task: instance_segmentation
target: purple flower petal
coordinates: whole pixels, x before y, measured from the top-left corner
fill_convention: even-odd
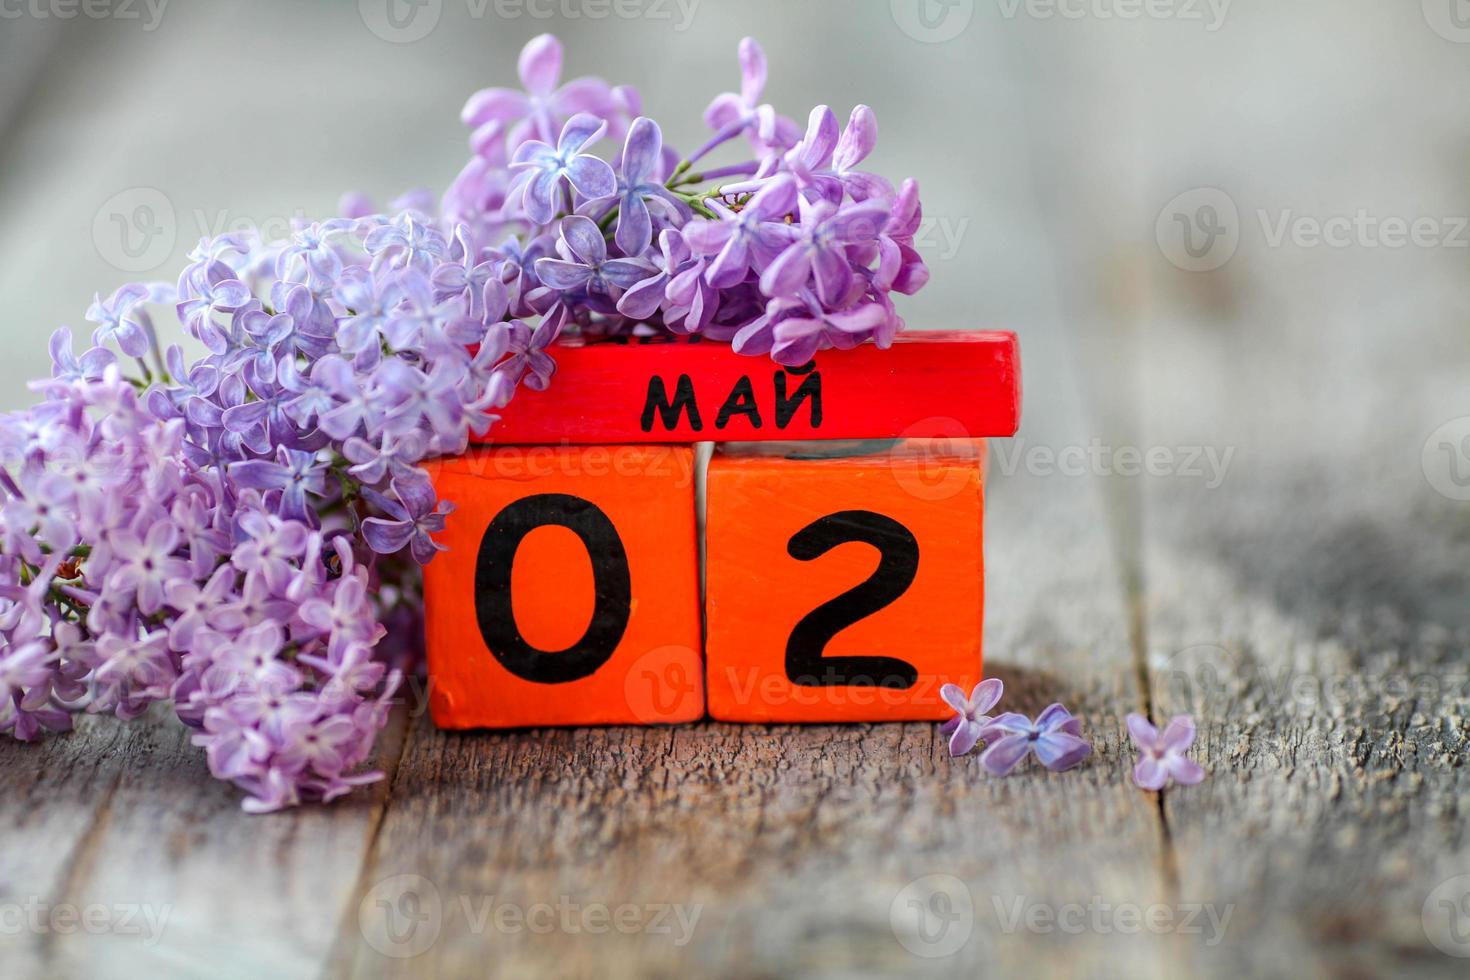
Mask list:
[[[981,737],[991,743],[981,757],[981,763],[991,775],[1002,776],[1007,775],[1026,755],[1030,747],[1030,741],[1027,735],[1021,734],[1005,735],[998,740],[991,742],[990,738],[982,733]]]
[[[502,122],[523,117],[529,111],[530,103],[523,93],[508,88],[486,88],[472,95],[461,111],[461,121],[470,128],[478,128],[489,122]]]
[[[801,143],[791,152],[800,156],[801,163],[808,168],[813,169],[827,163],[838,140],[838,128],[836,118],[829,106],[821,105],[814,108],[811,112],[806,133]]]
[[[969,711],[969,704],[963,691],[958,685],[949,683],[942,686],[940,692],[941,699],[957,712],[963,715]]]
[[[1053,703],[1046,708],[1036,717],[1036,728],[1042,731],[1060,730],[1076,734],[1080,733],[1080,724],[1061,703]]]
[[[596,157],[588,155],[577,155],[566,165],[565,174],[575,189],[586,198],[591,199],[606,197],[615,193],[617,188],[616,176],[610,165]]]
[[[563,51],[560,43],[552,34],[542,34],[529,41],[521,51],[518,61],[518,75],[526,92],[536,96],[547,96],[555,90],[562,71]]]
[[[428,514],[436,507],[437,499],[429,480],[421,475],[418,479],[397,479],[392,482],[393,490],[410,514],[416,517]]]
[[[564,126],[558,141],[557,151],[565,159],[580,153],[589,144],[595,141],[607,128],[607,122],[589,113],[578,113],[570,118]],[[606,194],[611,194],[613,190],[608,190]],[[611,175],[611,167],[607,171]]]
[[[1156,727],[1148,721],[1146,717],[1137,712],[1127,715],[1126,724],[1131,738],[1135,745],[1141,749],[1152,749],[1157,745],[1158,733]]]
[[[681,230],[684,240],[694,254],[704,256],[717,254],[730,239],[734,229],[732,223],[698,218],[685,225]]]
[[[771,298],[794,298],[810,278],[812,269],[812,251],[800,243],[794,243],[783,251],[767,266],[760,279],[760,290]]]
[[[1091,745],[1077,735],[1058,731],[1041,735],[1035,742],[1034,747],[1037,757],[1046,768],[1055,771],[1063,771],[1076,765],[1091,754]]]
[[[1168,722],[1158,740],[1158,747],[1165,752],[1182,753],[1192,744],[1196,736],[1196,731],[1193,719],[1186,715],[1176,715]]]
[[[955,757],[960,757],[969,753],[978,742],[982,729],[981,725],[972,721],[962,721],[955,729],[948,745],[950,756]]]
[[[620,289],[626,289],[645,280],[656,269],[649,263],[640,259],[611,259],[602,264],[601,272],[604,279]]]
[[[826,227],[837,241],[845,243],[875,242],[890,220],[890,205],[884,201],[869,201],[842,208],[826,222]]]
[[[534,174],[525,185],[523,204],[528,216],[538,224],[546,224],[553,220],[558,210],[557,195],[562,175],[556,170],[544,170]]]
[[[1163,789],[1167,782],[1168,772],[1161,760],[1150,756],[1146,756],[1138,761],[1133,770],[1133,778],[1136,785],[1145,790],[1156,791]]]
[[[537,274],[545,285],[557,290],[570,291],[586,284],[592,274],[592,270],[586,266],[556,259],[544,258],[537,260],[535,266]]]
[[[745,37],[740,42],[738,48],[738,56],[741,72],[741,94],[745,104],[754,105],[759,99],[767,80],[767,60],[761,47],[752,37]]]
[[[630,187],[635,187],[654,174],[659,164],[662,146],[661,130],[655,121],[646,117],[640,117],[632,123],[625,141],[621,164],[624,177]]]
[[[365,520],[362,526],[362,534],[369,547],[378,554],[394,554],[406,546],[415,533],[415,529],[411,524],[390,521],[380,518],[373,517]]]
[[[591,219],[581,215],[574,215],[563,219],[560,226],[561,238],[574,258],[585,265],[594,266],[600,265],[606,259],[606,245],[601,231]]]
[[[872,151],[877,142],[877,128],[876,119],[872,111],[867,105],[858,104],[852,111],[846,128],[833,154],[833,167],[840,172],[849,170],[861,163]]]
[[[976,715],[987,714],[1000,700],[1004,691],[1004,683],[998,678],[987,678],[978,683],[971,693],[969,700]]]
[[[619,248],[627,255],[638,255],[648,247],[652,238],[652,223],[648,208],[643,199],[637,195],[629,194],[622,198],[615,228],[615,240]]]
[[[1167,767],[1169,775],[1178,783],[1182,785],[1195,785],[1202,781],[1206,774],[1202,767],[1192,760],[1181,755],[1167,756]]]
[[[666,276],[659,274],[647,278],[629,287],[617,303],[618,312],[635,320],[646,320],[656,312],[664,301],[665,296]]]

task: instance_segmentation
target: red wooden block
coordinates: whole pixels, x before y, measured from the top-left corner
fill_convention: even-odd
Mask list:
[[[888,351],[867,343],[853,349],[824,351],[806,366],[784,369],[766,359],[735,354],[728,344],[692,337],[625,338],[560,344],[552,350],[559,367],[548,392],[520,391],[483,441],[495,444],[595,443],[729,441],[919,437],[973,438],[1014,435],[1019,421],[1021,379],[1016,335],[1003,332],[920,332],[901,333]]]
[[[756,722],[827,722],[944,719],[953,712],[938,695],[943,683],[956,683],[967,691],[980,679],[983,600],[983,442],[910,442],[722,447],[710,463],[707,482],[706,559],[706,657],[709,712],[718,720]]]

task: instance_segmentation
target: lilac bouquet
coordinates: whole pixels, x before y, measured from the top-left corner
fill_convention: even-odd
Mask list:
[[[916,291],[928,278],[913,241],[921,216],[916,184],[893,185],[859,168],[877,137],[872,111],[859,105],[843,130],[825,105],[812,110],[805,132],[760,100],[767,66],[757,43],[740,43],[741,91],[717,96],[704,115],[713,135],[685,157],[670,148],[633,89],[587,77],[560,84],[562,48],[545,35],[529,42],[518,60],[524,91],[494,88],[473,95],[463,112],[475,154],[441,199],[411,193],[383,215],[360,197],[345,198],[342,217],[298,226],[285,242],[237,232],[200,242],[176,282],[128,284],[90,306],[91,346],[79,355],[65,327],[51,337],[52,377],[33,385],[43,399],[35,408],[0,418],[0,730],[25,740],[69,728],[78,710],[135,717],[156,702],[170,702],[205,752],[210,771],[246,792],[245,809],[260,812],[338,796],[380,775],[364,769],[402,679],[417,670],[418,567],[432,558],[451,503],[437,499],[424,461],[464,450],[472,433],[485,434],[521,385],[543,391],[553,379],[552,343],[563,334],[699,334],[795,366],[822,349],[888,343],[903,326],[890,295]],[[160,339],[154,317],[170,310],[201,357]],[[703,162],[716,149],[743,140],[749,159],[710,168]]]

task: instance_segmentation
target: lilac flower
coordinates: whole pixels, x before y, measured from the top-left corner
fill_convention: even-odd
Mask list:
[[[228,469],[237,486],[259,490],[280,492],[277,513],[284,518],[309,523],[314,520],[314,514],[309,507],[308,494],[319,496],[325,495],[327,465],[318,460],[315,453],[289,449],[283,446],[277,452],[276,463],[265,460],[251,460],[235,464]]]
[[[476,262],[473,248],[464,240],[468,229],[460,227],[451,246],[451,261],[435,268],[431,280],[434,304],[440,304],[457,297],[467,300],[467,315],[483,322],[497,322],[504,318],[510,302],[509,292],[501,278],[502,262],[493,257]]]
[[[383,419],[383,431],[389,435],[410,437],[418,433],[427,433],[434,444],[446,444],[445,452],[463,451],[462,439],[468,433],[462,424],[465,412],[464,400],[458,391],[463,372],[462,368],[440,363],[428,374],[408,368],[401,361],[393,360],[384,364],[374,378],[379,385],[379,400],[390,406]]]
[[[1171,779],[1182,785],[1194,785],[1203,780],[1206,772],[1196,763],[1184,755],[1194,740],[1196,731],[1193,719],[1184,714],[1172,717],[1161,733],[1143,714],[1130,713],[1126,720],[1130,737],[1139,750],[1140,757],[1133,771],[1134,782],[1141,788],[1154,791],[1162,790]]]
[[[963,756],[970,752],[980,738],[982,731],[993,721],[986,713],[998,703],[1003,693],[1003,682],[997,678],[989,678],[978,683],[967,699],[962,688],[952,684],[946,684],[941,688],[940,695],[957,713],[956,717],[944,723],[940,732],[950,736],[949,751],[952,757]]]
[[[275,275],[278,280],[301,282],[312,280],[329,283],[340,274],[342,267],[341,258],[331,240],[351,227],[352,222],[339,218],[324,222],[313,223],[294,231],[290,243],[280,251],[275,262]],[[310,279],[294,279],[298,269],[302,270]]]
[[[534,272],[534,263],[552,250],[552,238],[548,235],[533,239],[523,247],[517,239],[512,238],[504,242],[497,248],[490,250],[490,255],[500,261],[500,276],[507,287],[509,304],[508,309],[515,316],[526,316],[532,311],[525,304],[525,296],[541,285]]]
[[[240,515],[239,527],[245,539],[235,548],[231,561],[241,571],[258,574],[272,590],[283,590],[291,575],[291,562],[303,554],[308,538],[308,529],[301,523],[254,511]]]
[[[358,437],[348,437],[343,446],[343,454],[352,465],[347,471],[367,485],[380,485],[395,477],[402,477],[412,473],[414,469],[411,461],[421,459],[424,455],[421,435],[417,431],[397,436],[385,432],[376,445]]]
[[[584,113],[572,117],[563,128],[556,147],[538,140],[526,141],[517,150],[510,166],[519,171],[511,189],[523,189],[525,211],[530,219],[539,224],[549,223],[558,211],[558,195],[562,192],[564,180],[586,199],[593,199],[611,196],[618,187],[613,169],[599,158],[582,152],[585,147],[599,138],[607,129],[605,121]],[[571,210],[569,201],[565,210]]]
[[[151,615],[159,610],[163,603],[165,586],[172,580],[188,573],[187,563],[173,556],[179,542],[178,529],[167,520],[159,520],[147,529],[141,540],[137,534],[130,532],[118,548],[116,564],[106,580],[108,590],[125,595],[135,595],[138,608],[144,615]]]
[[[453,505],[447,501],[435,501],[432,489],[426,481],[414,480],[406,481],[394,480],[391,484],[394,500],[372,491],[365,492],[378,510],[388,514],[389,518],[372,517],[364,521],[363,534],[370,547],[379,554],[391,554],[409,547],[413,557],[419,564],[426,564],[436,551],[444,550],[444,546],[434,541],[432,535],[445,529],[445,516],[453,510]]]
[[[116,356],[110,351],[101,347],[94,347],[87,351],[79,358],[73,352],[71,331],[65,327],[60,327],[52,334],[49,345],[49,352],[53,363],[52,377],[60,381],[72,381],[93,382],[100,381],[106,369],[116,363]]]
[[[130,284],[117,289],[105,303],[96,295],[86,314],[87,321],[98,325],[93,337],[93,344],[100,347],[111,338],[115,338],[120,349],[129,356],[141,357],[147,354],[154,345],[154,329],[142,304],[164,301],[167,288],[137,284]]]
[[[786,162],[803,187],[813,187],[830,203],[838,205],[846,194],[856,201],[893,198],[892,186],[879,176],[859,171],[855,168],[873,151],[877,137],[876,118],[867,105],[857,105],[853,110],[846,128],[839,139],[837,135],[836,119],[829,107],[819,106],[813,109],[805,136],[786,156]]]
[[[315,387],[330,394],[336,406],[319,414],[318,423],[324,431],[334,439],[344,439],[357,433],[361,427],[375,420],[382,410],[373,404],[367,392],[350,366],[339,357],[327,356],[318,361],[312,371],[312,381]],[[310,392],[305,392],[293,400],[293,404],[300,405]]]
[[[560,225],[559,250],[564,259],[543,258],[536,262],[536,274],[546,286],[562,291],[586,289],[589,293],[614,299],[627,289],[648,277],[656,269],[643,259],[608,259],[605,239],[595,223],[585,216],[573,215],[563,219]]]
[[[707,282],[715,288],[729,287],[743,280],[750,269],[760,272],[792,241],[792,234],[784,219],[796,204],[797,188],[793,178],[783,173],[762,186],[738,212],[716,200],[708,203],[718,220],[694,220],[683,228],[684,236],[694,254],[715,256],[706,273]]]
[[[922,219],[917,183],[908,178],[903,183],[894,203],[891,220],[879,237],[879,264],[872,284],[880,289],[911,295],[927,283],[929,276],[928,269],[914,247],[914,239]]]
[[[528,41],[519,58],[518,71],[525,93],[503,88],[488,88],[475,93],[464,106],[460,117],[465,124],[477,129],[476,142],[488,148],[494,143],[504,144],[503,134],[508,132],[511,145],[519,145],[529,138],[549,143],[554,140],[562,121],[580,112],[606,116],[616,109],[616,100],[608,84],[596,78],[579,78],[558,88],[562,69],[563,51],[560,42],[548,33]]]
[[[690,258],[689,248],[676,229],[665,229],[659,235],[660,255],[661,262],[655,259],[651,273],[630,287],[618,301],[618,311],[635,320],[647,320],[665,303],[665,292],[670,280]]]
[[[413,211],[406,211],[394,220],[375,227],[364,239],[363,246],[374,259],[374,272],[383,269],[401,270],[410,269],[427,272],[449,252],[449,246],[442,232],[425,224]]]
[[[172,649],[182,652],[192,649],[196,634],[207,625],[212,614],[231,597],[236,587],[237,573],[230,565],[223,565],[214,572],[204,586],[200,587],[193,579],[180,577],[170,580],[165,587],[166,603],[175,610],[175,617],[169,625],[169,641]]]
[[[99,709],[113,711],[121,718],[134,718],[146,709],[148,703],[166,696],[177,675],[176,668],[168,651],[166,631],[155,630],[133,638],[113,634],[105,635],[98,641],[96,650],[98,662],[92,675],[94,705]]]
[[[559,87],[561,49],[551,38],[537,38],[521,56],[526,94],[487,91],[467,107],[476,153],[440,200],[422,188],[399,197],[380,215],[361,196],[343,201],[343,218],[300,224],[280,243],[248,230],[201,239],[173,286],[129,284],[91,305],[95,347],[78,356],[65,329],[51,337],[52,376],[34,384],[40,403],[0,418],[0,731],[25,740],[68,728],[79,710],[135,716],[154,702],[170,700],[216,776],[236,785],[251,813],[335,797],[382,775],[363,770],[405,669],[415,669],[422,563],[432,558],[452,503],[438,500],[422,464],[485,432],[521,386],[541,391],[553,382],[555,341],[566,331],[585,337],[687,333],[791,362],[822,348],[887,343],[902,325],[889,294],[917,290],[928,276],[914,244],[921,213],[916,184],[905,182],[897,194],[857,170],[877,131],[861,106],[843,136],[821,111],[802,147],[795,127],[759,101],[766,65],[753,41],[742,45],[743,89],[711,106],[715,137],[681,162],[630,88],[585,79]],[[179,329],[204,343],[204,357],[159,339],[147,307],[172,305]],[[693,161],[737,136],[748,135],[760,157],[694,172]],[[586,151],[603,132],[623,145],[617,172]],[[876,234],[851,234],[854,215],[874,218]]]
[[[375,624],[361,618],[361,610],[367,600],[365,583],[358,577],[345,577],[331,599],[315,596],[302,603],[299,612],[300,619],[332,640],[332,652],[340,651],[345,646],[364,643],[372,640]]]
[[[807,296],[797,301],[772,300],[773,315],[767,349],[779,364],[799,365],[807,362],[820,350],[832,347],[847,349],[884,330],[891,317],[889,309],[877,302],[864,303],[845,310],[829,311],[814,297]],[[736,345],[743,353],[755,345]]]
[[[647,249],[653,237],[653,226],[649,208],[657,210],[665,221],[672,223],[685,221],[690,213],[688,206],[665,187],[661,175],[662,135],[657,123],[646,117],[638,117],[630,127],[623,150],[616,194],[618,211],[614,239],[617,245],[626,255],[637,256]]]
[[[182,348],[177,345],[170,345],[165,355],[165,363],[173,383],[171,388],[156,389],[168,395],[171,404],[182,407],[192,400],[210,398],[218,388],[220,372],[216,365],[203,360],[188,366],[184,360]]]
[[[746,132],[759,154],[792,146],[798,139],[799,131],[792,121],[778,115],[769,104],[758,104],[767,79],[767,60],[761,47],[754,39],[747,37],[740,42],[738,50],[741,73],[741,90],[738,94],[728,92],[717,95],[704,113],[706,123],[719,134]],[[703,153],[691,154],[690,160],[698,160]]]
[[[1078,764],[1091,753],[1091,747],[1081,736],[1080,722],[1059,703],[1054,703],[1043,710],[1034,722],[1020,713],[1006,713],[994,719],[979,735],[988,745],[981,757],[981,763],[993,775],[1002,776],[1007,774],[1029,753],[1034,752],[1038,760],[1051,771],[1064,771]]]
[[[761,291],[773,298],[792,298],[811,281],[815,281],[816,293],[826,307],[844,305],[855,279],[846,250],[847,246],[875,243],[890,215],[889,204],[876,200],[840,208],[825,201],[812,205],[804,198],[800,200],[801,216],[800,229],[795,239],[767,266],[760,279]]]
[[[193,335],[215,354],[225,354],[229,349],[229,337],[213,318],[216,313],[232,314],[250,302],[252,298],[249,288],[238,279],[234,270],[217,259],[194,264],[185,271],[179,280],[177,310],[180,318]]]
[[[379,354],[383,335],[388,329],[393,312],[391,294],[381,288],[380,280],[365,268],[348,269],[335,285],[333,298],[348,312],[338,320],[336,335],[337,344],[342,352],[354,355]]]

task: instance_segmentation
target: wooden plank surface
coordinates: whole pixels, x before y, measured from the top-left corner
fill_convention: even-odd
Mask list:
[[[1259,938],[1201,951],[1191,964],[1212,973],[1260,974],[1288,962],[1302,975],[1399,974],[1463,975],[1463,964],[1425,941],[1436,937],[1464,954],[1470,951],[1449,927],[1469,922],[1470,846],[1463,829],[1470,782],[1465,770],[1469,569],[1465,564],[1465,505],[1436,494],[1421,469],[1420,444],[1436,427],[1463,412],[1462,374],[1434,364],[1345,310],[1339,318],[1344,346],[1307,377],[1249,353],[1292,334],[1291,315],[1267,328],[1243,326],[1216,335],[1177,324],[1150,325],[1138,337],[1147,376],[1144,441],[1147,445],[1240,447],[1235,468],[1216,491],[1190,480],[1151,480],[1144,487],[1140,562],[1147,596],[1146,635],[1155,715],[1189,712],[1202,721],[1197,758],[1216,775],[1196,791],[1166,794],[1165,818],[1178,859],[1181,892],[1235,907],[1234,935]],[[1275,424],[1289,408],[1293,425]]]
[[[0,772],[6,777],[0,812],[6,830],[0,848],[0,906],[10,916],[0,934],[0,956],[8,976],[134,976],[309,977],[319,971],[353,890],[364,852],[380,821],[387,787],[383,783],[338,808],[306,809],[283,821],[253,820],[240,811],[238,794],[211,778],[186,729],[157,709],[148,718],[127,725],[112,719],[84,719],[77,733],[33,746],[0,741]],[[402,743],[402,717],[385,732],[376,763],[392,770]],[[78,918],[95,915],[95,926]]]

